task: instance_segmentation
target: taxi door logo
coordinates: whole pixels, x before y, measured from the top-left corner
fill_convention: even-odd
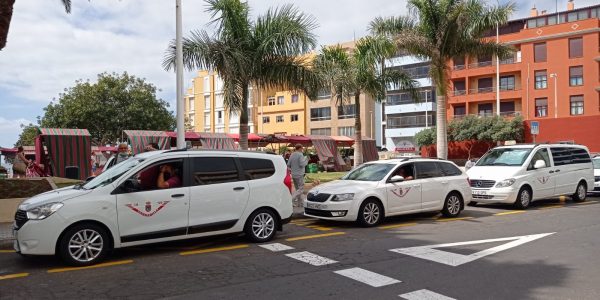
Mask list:
[[[150,201],[146,201],[144,205],[144,210],[146,211],[142,211],[137,207],[141,206],[137,203],[126,204],[126,206],[132,210],[134,212],[144,217],[151,217],[157,213],[165,207],[170,201],[161,201],[157,202],[158,206],[155,210],[152,210],[152,204]]]
[[[411,188],[409,187],[407,188],[397,188],[392,190],[392,193],[399,197],[403,197],[407,195]]]
[[[540,183],[545,184],[546,184],[549,179],[549,177],[547,176],[543,176],[545,177],[541,177],[537,178]]]

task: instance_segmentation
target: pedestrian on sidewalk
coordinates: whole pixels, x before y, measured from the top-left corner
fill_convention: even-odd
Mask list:
[[[24,149],[22,145],[17,148],[17,153],[15,158],[13,162],[13,177],[20,178],[25,178],[26,176],[27,169],[31,162],[29,159],[27,159],[24,153]]]
[[[293,194],[293,200],[294,204],[298,206],[302,206],[302,202],[304,189],[304,184],[305,168],[308,163],[308,159],[303,154],[303,146],[300,144],[296,144],[294,153],[291,154],[287,163],[288,167],[291,171],[291,174],[295,190]]]

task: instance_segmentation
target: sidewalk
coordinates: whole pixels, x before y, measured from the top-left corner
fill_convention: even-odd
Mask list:
[[[12,249],[13,244],[12,229],[12,223],[0,223],[0,250]]]

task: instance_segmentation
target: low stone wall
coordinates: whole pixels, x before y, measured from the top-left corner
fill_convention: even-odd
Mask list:
[[[31,197],[36,195],[57,188],[53,181],[50,180],[50,178],[25,178],[21,179],[17,178],[12,179],[0,179],[0,199],[24,198]]]
[[[0,199],[0,223],[12,223],[19,204],[27,198],[14,198],[10,199]]]

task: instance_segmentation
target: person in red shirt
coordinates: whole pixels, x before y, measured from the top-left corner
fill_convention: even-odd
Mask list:
[[[161,166],[157,180],[157,187],[162,189],[167,188],[171,188],[180,187],[182,184],[181,178],[178,176],[179,171],[176,167],[170,164],[166,164]]]

